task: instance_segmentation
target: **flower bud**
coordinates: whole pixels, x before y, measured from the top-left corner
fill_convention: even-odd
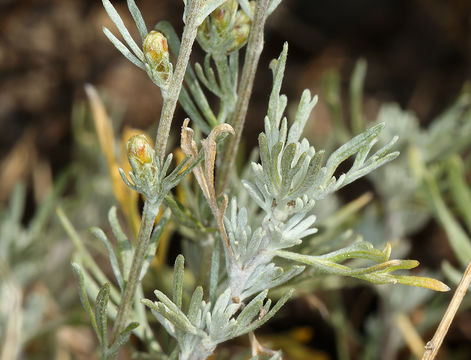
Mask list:
[[[145,135],[139,134],[141,135],[136,135],[130,138],[127,143],[126,146],[128,158],[132,168],[134,174],[139,177],[149,172],[149,169],[155,167],[155,152]]]
[[[251,26],[251,22],[250,18],[246,15],[244,11],[241,10],[237,12],[237,17],[233,27],[230,35],[232,39],[230,46],[226,49],[227,53],[230,53],[241,48],[247,41],[250,32]]]
[[[238,5],[238,0],[228,0],[220,6],[214,10],[211,14],[211,18],[217,32],[221,34],[226,31],[227,31],[233,19],[233,18],[237,11]]]
[[[198,41],[205,51],[212,54],[221,54],[226,55],[241,48],[247,41],[251,25],[251,21],[244,11],[238,9],[238,0],[227,0],[210,14],[204,21],[198,30]],[[250,5],[253,6],[255,2],[251,2]]]
[[[148,67],[149,76],[161,87],[166,87],[167,83],[172,72],[172,65],[169,58],[169,54],[167,40],[163,34],[157,31],[153,30],[148,33],[143,42],[143,49],[146,60],[146,64]]]

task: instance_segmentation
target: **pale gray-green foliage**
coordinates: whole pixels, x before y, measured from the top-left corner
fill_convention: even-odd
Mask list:
[[[108,335],[105,331],[107,324],[98,322],[98,315],[108,311],[111,318],[116,318],[117,311],[122,301],[122,297],[126,289],[126,283],[131,277],[133,260],[137,251],[137,244],[133,245],[122,229],[117,218],[115,207],[110,209],[108,217],[113,233],[116,238],[116,249],[112,244],[105,233],[99,228],[92,228],[91,233],[104,244],[107,250],[112,270],[119,289],[115,288],[105,274],[100,270],[95,261],[86,249],[82,241],[64,214],[60,211],[59,216],[64,226],[73,240],[77,249],[73,265],[74,270],[79,280],[80,291],[82,304],[88,313],[98,338],[100,342],[102,357],[106,359],[115,357],[120,348],[129,338],[131,331],[148,344],[150,349],[160,352],[160,347],[153,337],[142,307],[139,303],[139,299],[143,297],[143,292],[140,284],[147,271],[154,256],[164,227],[170,216],[170,210],[166,211],[153,231],[148,246],[145,250],[143,263],[137,278],[139,285],[134,296],[136,305],[131,318],[139,320],[143,327],[137,327],[135,322],[128,325],[120,332],[112,344],[108,344]],[[188,157],[180,162],[170,174],[167,173],[172,161],[172,154],[168,155],[164,164],[160,167],[153,149],[149,149],[150,163],[129,172],[129,176],[132,182],[128,180],[123,170],[119,169],[122,178],[126,185],[145,196],[147,201],[157,209],[166,196],[193,168],[201,159],[201,155],[190,164]],[[88,300],[88,295],[97,298],[96,310],[94,315]],[[106,316],[101,316],[102,321]]]
[[[453,196],[453,200],[462,203],[470,196],[463,175],[463,165],[456,154],[469,147],[471,135],[471,95],[466,88],[456,101],[440,115],[436,117],[426,129],[421,128],[418,118],[412,111],[401,109],[398,104],[390,103],[381,105],[376,120],[371,124],[386,123],[385,127],[378,137],[378,145],[385,145],[392,136],[396,135],[400,138],[394,147],[401,151],[401,156],[390,164],[368,175],[376,191],[380,195],[382,212],[378,211],[377,203],[368,207],[357,223],[356,230],[365,235],[368,239],[393,240],[399,238],[403,241],[394,246],[394,254],[405,256],[410,245],[406,238],[424,226],[433,213],[443,225],[461,264],[466,264],[469,259],[471,242],[445,204],[440,191],[447,188]],[[413,287],[390,288],[377,286],[386,318],[380,320],[374,313],[367,321],[367,329],[368,335],[364,343],[363,358],[375,358],[383,353],[385,345],[389,351],[387,356],[392,357],[405,343],[398,331],[390,331],[394,324],[394,314],[398,313],[407,316],[430,299],[433,294]],[[366,73],[366,61],[360,60],[355,67],[350,84],[350,114],[352,122],[352,132],[356,133],[365,129],[367,120],[362,112],[361,105],[363,101],[363,83]],[[344,124],[340,100],[340,78],[336,72],[331,71],[325,78],[328,102],[333,120],[337,122],[336,139],[341,143],[350,132]],[[416,325],[418,332],[422,333],[441,319],[443,308],[439,302],[434,302],[434,306],[426,306],[427,312],[422,323]],[[453,268],[449,263],[445,263],[442,268],[452,282],[458,282],[462,273]],[[466,218],[466,207],[461,204],[459,214]],[[387,335],[387,345],[381,344],[383,337]],[[426,164],[431,169],[425,171]],[[409,299],[406,305],[403,298]],[[338,334],[339,339],[343,336]]]
[[[386,103],[381,106],[376,118],[371,124],[386,124],[378,137],[379,147],[387,144],[394,135],[400,137],[394,148],[403,154],[392,163],[368,175],[376,190],[381,196],[386,208],[386,225],[383,237],[389,240],[406,236],[422,227],[430,217],[430,210],[419,194],[419,181],[412,174],[409,163],[409,149],[414,148],[419,151],[424,162],[430,164],[441,161],[451,154],[462,151],[468,146],[471,135],[470,107],[471,97],[469,90],[463,92],[451,106],[433,120],[428,128],[422,129],[416,116],[412,111],[401,109],[399,105],[394,103]],[[347,129],[342,113],[342,106],[340,100],[340,78],[337,72],[331,70],[325,77],[325,98],[329,106],[336,130],[334,134],[338,143],[344,142],[345,138],[361,131],[365,130],[367,119],[362,112],[363,92],[363,85],[366,74],[366,64],[365,60],[359,60],[356,65],[352,74],[350,84],[350,117],[352,121],[352,130]]]
[[[145,299],[145,304],[151,308],[157,319],[178,342],[180,349],[180,357],[184,359],[191,354],[203,358],[211,353],[219,343],[240,335],[237,324],[254,329],[261,325],[251,319],[260,312],[268,289],[284,284],[304,270],[297,262],[309,265],[320,272],[353,277],[377,283],[403,283],[421,286],[417,278],[390,274],[395,270],[412,268],[418,264],[414,261],[389,260],[390,248],[380,251],[365,241],[358,241],[351,245],[324,255],[304,255],[283,250],[301,243],[303,238],[315,233],[313,207],[315,201],[324,197],[396,157],[398,153],[388,153],[395,138],[368,157],[369,153],[376,141],[382,125],[377,126],[355,137],[332,154],[323,167],[321,152],[316,152],[306,139],[300,140],[303,129],[316,102],[306,90],[303,94],[292,125],[288,128],[288,120],[282,116],[287,102],[285,95],[279,95],[287,54],[286,44],[279,59],[271,62],[274,78],[274,89],[270,97],[268,113],[265,119],[265,132],[259,136],[261,164],[253,164],[255,183],[245,181],[244,186],[266,215],[259,224],[249,224],[247,212],[244,207],[238,207],[236,199],[232,199],[224,219],[230,249],[224,244],[227,280],[223,280],[219,273],[220,266],[217,246],[211,263],[210,298],[216,300],[213,307],[202,300],[202,290],[195,290],[188,313],[184,313],[181,308],[181,295],[175,295],[175,289],[180,289],[181,285],[174,287],[174,297],[173,302],[161,292],[155,291],[159,301],[153,303]],[[370,260],[380,264],[356,269],[339,264],[345,260],[352,258]],[[339,164],[352,156],[356,156],[350,170],[336,178],[334,174]],[[276,256],[285,258],[295,263],[289,267],[280,267],[273,261]],[[234,316],[242,301],[256,295],[238,316]],[[195,312],[192,307],[197,302],[194,297],[200,298],[198,315],[192,322],[190,314]],[[253,313],[244,323],[240,318],[247,308],[253,308]],[[175,278],[182,278],[182,266],[177,266],[182,260],[177,260]],[[253,307],[255,300],[259,305]],[[217,331],[212,331],[214,325]]]
[[[227,288],[216,300],[214,305],[203,300],[203,289],[197,286],[191,297],[187,312],[182,311],[183,273],[183,255],[176,258],[174,275],[173,298],[169,299],[166,295],[156,289],[155,294],[159,301],[141,300],[145,305],[149,307],[156,318],[164,327],[168,333],[176,339],[179,347],[178,353],[181,360],[200,360],[205,359],[212,354],[218,344],[233,338],[249,333],[262,325],[272,317],[291,296],[291,292],[287,293],[271,308],[271,300],[266,299],[268,290],[262,291],[243,307],[241,302],[234,303],[231,299],[231,289]]]
[[[385,144],[388,134],[398,134],[400,138],[397,147],[404,154],[389,166],[371,174],[370,178],[373,182],[375,187],[383,198],[388,209],[389,221],[388,238],[402,237],[420,228],[430,217],[430,211],[426,203],[420,199],[419,182],[413,175],[410,167],[408,155],[411,148],[417,149],[425,164],[433,164],[441,161],[450,155],[463,149],[468,145],[471,134],[471,113],[468,107],[471,102],[471,97],[469,93],[464,93],[454,104],[441,115],[434,119],[428,129],[421,129],[417,118],[412,112],[403,110],[396,104],[385,104],[380,109],[376,122],[387,124],[385,129],[379,138],[379,144]],[[400,188],[400,193],[396,190]]]
[[[202,154],[190,164],[189,163],[190,159],[187,157],[182,161],[172,170],[170,174],[167,174],[173,159],[173,155],[169,153],[161,169],[157,160],[152,165],[152,171],[148,171],[144,173],[137,174],[132,171],[128,174],[132,182],[130,182],[123,170],[119,169],[120,174],[125,184],[133,190],[145,196],[148,201],[156,204],[160,204],[170,191],[172,189],[195,167],[202,158]],[[155,158],[155,152],[152,148],[153,157]]]
[[[51,231],[45,239],[44,234],[48,228],[50,216],[54,205],[64,188],[70,174],[66,174],[59,179],[50,193],[41,201],[32,218],[27,225],[22,225],[26,202],[26,188],[24,183],[20,183],[15,186],[11,195],[8,207],[1,209],[0,222],[0,321],[0,358],[18,357],[26,342],[37,335],[45,324],[44,316],[48,307],[54,301],[45,293],[31,288],[37,280],[43,281],[42,276],[50,270],[43,260],[50,256],[55,245],[55,237]],[[55,259],[54,265],[59,265]]]
[[[380,123],[346,141],[324,161],[324,152],[315,149],[301,134],[318,99],[307,90],[303,92],[293,119],[290,123],[284,114],[288,99],[280,93],[286,63],[287,49],[286,43],[280,57],[272,62],[273,84],[263,133],[259,137],[260,163],[252,162],[252,178],[243,181],[245,191],[240,197],[243,203],[251,200],[259,206],[259,216],[249,216],[249,212],[233,198],[221,224],[218,217],[219,238],[207,224],[214,224],[198,201],[185,209],[170,192],[202,159],[202,154],[190,165],[184,160],[170,175],[166,175],[172,159],[170,155],[162,165],[153,163],[151,172],[139,174],[130,171],[131,182],[121,170],[122,178],[129,187],[145,196],[146,202],[158,206],[164,200],[181,224],[180,229],[190,228],[197,231],[192,240],[203,248],[214,244],[209,273],[209,296],[205,298],[202,287],[196,287],[185,312],[183,256],[179,256],[175,263],[172,299],[156,289],[157,301],[142,300],[165,330],[176,339],[178,345],[168,357],[184,359],[204,359],[211,355],[218,344],[255,330],[272,317],[293,293],[288,290],[273,307],[267,298],[268,290],[287,283],[309,266],[317,273],[348,276],[377,283],[402,283],[419,286],[427,286],[420,278],[390,274],[396,270],[417,267],[416,261],[389,260],[390,246],[381,251],[361,240],[324,253],[301,254],[292,248],[316,233],[314,209],[315,203],[397,157],[399,152],[390,152],[398,137],[391,136],[372,153],[384,125]],[[106,330],[106,316],[114,317],[128,278],[133,249],[114,216],[110,214],[110,223],[117,241],[116,250],[100,228],[91,231],[106,246],[119,291],[102,273],[80,244],[77,260],[90,269],[84,271],[77,265],[73,266],[79,278],[82,302],[89,314],[105,358],[113,356],[132,331],[144,340],[148,340],[150,328],[140,305],[136,304],[132,317],[143,324],[144,328],[127,327],[110,346]],[[227,122],[233,113],[238,91],[238,53],[220,54],[213,48],[201,64],[186,68],[185,86],[178,97],[184,109],[203,133],[210,133],[215,126]],[[132,38],[109,0],[102,0],[105,8],[124,39],[126,46],[105,28],[104,33],[127,59],[147,71],[152,80],[156,82],[142,51]],[[190,19],[188,11],[197,3],[201,5],[197,20],[198,25],[217,7],[222,4],[223,0],[189,1],[185,2],[184,22]],[[178,55],[180,48],[179,39],[169,24],[162,22],[155,27],[166,35],[172,54]],[[147,35],[147,28],[133,0],[128,0],[128,6],[142,39]],[[157,245],[162,223],[155,230],[139,280],[143,277]],[[219,114],[214,114],[200,84],[219,98]],[[377,265],[353,267],[358,263],[341,264],[350,259],[373,261]],[[239,0],[240,7],[253,19],[253,9],[248,0]],[[281,0],[266,1],[267,14],[272,13]],[[352,91],[361,86],[365,74],[359,73]],[[344,173],[338,174],[340,165],[351,161],[351,167]],[[87,294],[96,296],[95,313],[91,308]],[[139,284],[135,300],[142,298],[142,288]],[[220,205],[213,199],[211,211]],[[359,116],[356,121],[359,128],[363,120]],[[161,351],[157,343],[154,350]],[[256,211],[251,205],[250,214]],[[199,209],[193,214],[191,208]]]
[[[73,270],[78,280],[81,303],[87,312],[100,344],[102,359],[114,358],[122,345],[127,342],[132,331],[143,341],[146,342],[153,351],[160,351],[160,345],[153,339],[152,332],[138,301],[143,297],[143,291],[140,285],[135,295],[136,305],[130,318],[140,321],[138,322],[130,322],[113,343],[109,344],[107,330],[107,317],[114,319],[125,287],[125,282],[129,277],[133,255],[136,250],[121,227],[117,217],[116,208],[112,207],[109,212],[108,217],[111,228],[116,240],[116,246],[112,245],[106,234],[100,228],[92,228],[91,233],[103,243],[108,253],[114,277],[118,285],[117,290],[112,281],[101,271],[94,260],[84,246],[83,242],[63,213],[59,212],[59,217],[69,235],[73,240],[77,250],[73,260]],[[140,281],[145,276],[153,258],[164,227],[170,215],[168,210],[163,215],[153,232],[140,275]],[[97,299],[94,312],[88,298],[89,296]]]
[[[323,152],[315,150],[306,139],[299,140],[304,127],[317,100],[307,90],[303,93],[292,125],[288,129],[288,120],[282,116],[288,100],[280,92],[287,54],[287,44],[279,58],[271,63],[274,79],[274,83],[265,120],[265,132],[259,136],[261,165],[254,163],[255,183],[243,182],[249,193],[266,214],[262,222],[253,232],[247,222],[246,210],[242,207],[239,211],[234,200],[225,221],[235,259],[226,255],[226,263],[230,286],[233,290],[233,296],[244,298],[250,295],[259,287],[270,285],[275,286],[285,282],[302,271],[303,267],[295,267],[285,271],[272,263],[272,259],[280,254],[293,260],[304,262],[301,257],[278,251],[301,243],[303,238],[315,233],[317,229],[313,225],[316,219],[312,212],[315,201],[321,199],[379,166],[395,158],[398,154],[388,152],[394,142],[395,138],[368,158],[368,154],[371,149],[382,126],[377,126],[357,136],[334,152],[322,167]],[[340,163],[355,155],[355,160],[349,171],[337,178],[333,175]],[[365,247],[365,253],[377,251],[370,247]],[[383,257],[378,261],[385,261],[389,256]]]
[[[145,55],[142,50],[140,45],[137,44],[130,34],[123,21],[118,13],[109,0],[102,0],[103,5],[107,13],[126,43],[126,45],[115,36],[113,34],[108,28],[103,27],[103,31],[105,35],[116,48],[132,63],[145,71],[153,82],[162,89],[162,93],[165,94],[168,83],[172,75],[172,63],[169,64],[169,69],[170,71],[164,80],[154,70],[147,60]],[[144,21],[141,13],[136,5],[134,0],[127,0],[128,8],[132,16],[140,35],[142,44],[148,33],[147,27]]]

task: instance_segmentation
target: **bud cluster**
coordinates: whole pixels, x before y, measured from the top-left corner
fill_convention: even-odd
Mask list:
[[[167,40],[163,34],[157,31],[153,30],[148,33],[143,42],[143,50],[145,58],[145,67],[148,74],[155,84],[165,90],[168,86],[169,81],[173,71],[173,67],[170,61]]]
[[[203,50],[214,55],[227,55],[243,47],[247,41],[251,26],[251,20],[244,11],[238,7],[238,0],[228,0],[213,11],[204,21],[199,28],[197,39]],[[251,1],[251,6],[254,6],[255,2]]]

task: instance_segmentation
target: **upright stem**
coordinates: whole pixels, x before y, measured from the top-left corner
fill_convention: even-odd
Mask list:
[[[149,246],[151,233],[153,229],[153,225],[159,209],[160,204],[152,203],[145,200],[141,224],[137,240],[136,249],[133,258],[129,275],[117,314],[116,320],[113,327],[112,340],[114,342],[121,331],[125,328],[129,312],[132,306],[143,263]]]
[[[467,267],[460,282],[450,303],[433,337],[426,345],[422,360],[434,360],[450,326],[463,299],[467,292],[471,282],[471,261]]]
[[[193,44],[197,34],[198,24],[197,20],[203,0],[193,0],[187,4],[192,7],[185,12],[188,14],[182,37],[182,41],[175,69],[169,84],[168,89],[164,95],[164,100],[158,129],[156,137],[156,143],[155,147],[157,157],[163,165],[167,143],[176,106],[179,96]]]
[[[264,28],[267,16],[267,8],[270,0],[258,0],[256,7],[252,26],[249,37],[244,64],[241,77],[238,96],[231,124],[235,132],[235,136],[230,138],[227,149],[224,153],[224,156],[219,173],[217,184],[217,194],[223,192],[227,185],[229,178],[230,170],[234,163],[243,130],[249,102],[252,92],[254,80],[260,56],[263,49],[264,35]]]

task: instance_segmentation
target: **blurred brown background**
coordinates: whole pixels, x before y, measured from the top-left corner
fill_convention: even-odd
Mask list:
[[[266,38],[266,46],[258,75],[248,123],[250,127],[260,129],[271,79],[267,66],[269,59],[277,56],[285,39],[290,43],[290,53],[284,91],[293,99],[298,98],[303,88],[308,87],[318,94],[321,75],[326,70],[333,67],[340,69],[345,91],[354,62],[360,57],[367,58],[369,67],[366,82],[366,111],[373,117],[379,101],[395,101],[415,111],[425,123],[452,101],[470,75],[471,43],[470,0],[324,0],[285,0],[269,21]],[[0,161],[4,159],[19,139],[24,135],[29,153],[22,161],[28,164],[43,158],[56,175],[70,160],[70,122],[72,103],[84,98],[83,85],[90,82],[107,93],[112,102],[124,112],[124,121],[137,127],[146,127],[156,121],[160,112],[160,94],[143,72],[127,62],[107,40],[100,29],[104,25],[114,30],[99,0],[0,0]],[[180,31],[181,25],[182,2],[177,0],[142,0],[138,2],[149,28],[159,20],[167,19]],[[14,172],[13,178],[28,172],[31,166],[11,166],[2,161],[2,174]],[[124,1],[112,1],[130,28],[134,30]],[[12,179],[0,182],[0,200],[6,199]],[[320,124],[324,115],[321,105],[316,111]],[[176,126],[180,123],[184,115],[181,111],[177,115]]]

